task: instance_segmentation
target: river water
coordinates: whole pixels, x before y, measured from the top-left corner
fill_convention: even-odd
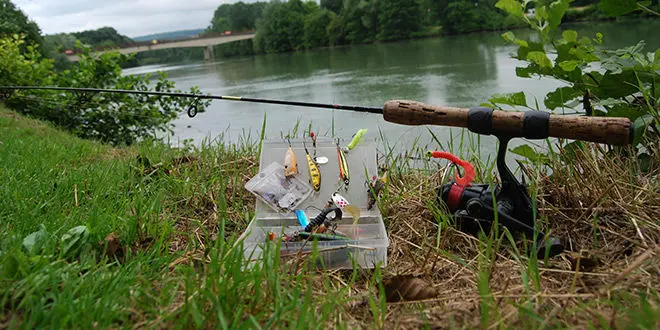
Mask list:
[[[369,45],[363,45],[286,54],[268,55],[222,60],[212,63],[184,63],[141,67],[124,70],[128,74],[142,74],[148,72],[165,71],[181,90],[196,85],[205,93],[276,99],[369,106],[381,106],[389,99],[410,99],[437,105],[472,107],[486,101],[492,94],[525,91],[529,105],[537,101],[542,108],[544,95],[563,84],[547,79],[516,78],[515,68],[522,63],[510,57],[515,48],[505,43],[498,32],[494,32]],[[368,128],[367,139],[378,139],[381,134],[393,145],[402,150],[412,146],[419,137],[418,145],[435,147],[429,129],[442,141],[448,141],[450,136],[458,137],[462,130],[443,127],[422,126],[418,127],[399,125],[384,121],[382,115],[287,106],[223,101],[213,101],[206,111],[191,119],[184,116],[175,121],[175,134],[171,139],[174,145],[190,138],[197,144],[206,139],[215,139],[220,136],[226,141],[236,142],[243,138],[258,139],[263,119],[266,114],[266,138],[277,139],[294,129],[297,122],[304,129],[311,124],[313,131],[329,135],[333,135],[348,139],[357,129]],[[588,23],[570,26],[582,35],[594,36],[597,31],[605,35],[604,45],[611,48],[628,46],[639,40],[647,40],[646,52],[660,48],[660,20],[652,21]],[[494,152],[494,138],[482,138],[480,144],[487,154]]]

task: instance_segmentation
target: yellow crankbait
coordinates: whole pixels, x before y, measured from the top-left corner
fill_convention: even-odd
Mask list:
[[[297,167],[297,163],[295,155],[290,144],[284,160],[284,171],[285,177],[289,177],[293,176],[298,173]]]
[[[321,181],[321,177],[319,169],[317,165],[312,158],[308,151],[304,142],[303,141],[304,149],[305,149],[308,166],[309,172],[309,181],[311,185],[312,185],[314,190],[318,192],[320,189]]]
[[[339,168],[339,176],[341,180],[342,180],[346,187],[348,187],[350,180],[348,166],[346,159],[346,157],[343,151],[339,145],[339,142],[337,142],[337,153]]]

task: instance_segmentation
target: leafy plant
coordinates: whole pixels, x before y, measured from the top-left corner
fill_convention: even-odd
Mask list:
[[[202,112],[210,101],[147,95],[104,93],[66,93],[51,91],[16,91],[8,95],[5,103],[17,111],[41,119],[50,121],[73,132],[81,137],[95,139],[116,145],[131,144],[141,139],[157,136],[159,132],[171,132],[171,121],[193,104]],[[140,76],[122,76],[121,64],[130,58],[115,52],[109,52],[96,56],[91,53],[89,48],[78,43],[77,47],[83,49],[83,53],[79,54],[80,60],[73,68],[58,73],[54,72],[52,60],[43,58],[34,45],[28,45],[23,53],[24,37],[17,35],[0,40],[0,85],[41,86],[55,85],[65,87],[101,88],[167,92],[181,92],[174,89],[174,83],[166,79],[166,75],[160,73],[153,82],[150,75]],[[189,92],[195,94],[200,94],[198,87],[192,87]]]
[[[550,2],[538,0],[499,0],[496,6],[529,25],[537,34],[538,38],[521,39],[512,32],[506,32],[501,36],[508,42],[519,47],[513,57],[526,63],[526,66],[515,68],[518,77],[545,77],[561,81],[566,84],[547,94],[544,100],[545,107],[551,110],[562,109],[580,109],[591,116],[629,117],[642,132],[652,123],[655,122],[655,135],[660,118],[657,102],[660,92],[656,85],[660,79],[660,48],[653,53],[644,52],[644,44],[642,40],[634,46],[613,50],[602,48],[604,36],[599,32],[592,36],[580,36],[575,30],[564,30],[560,34],[558,28],[572,0],[558,0]],[[631,11],[631,6],[617,5],[612,1],[602,0],[600,6],[610,14],[624,14]],[[511,105],[513,99],[509,98],[496,98],[494,103]],[[526,15],[525,12],[530,5],[535,7],[535,15]]]

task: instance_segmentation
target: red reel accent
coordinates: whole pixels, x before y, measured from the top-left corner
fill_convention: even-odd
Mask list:
[[[466,187],[470,186],[476,176],[475,172],[474,167],[471,163],[461,159],[454,155],[448,152],[440,151],[429,151],[429,155],[434,158],[441,158],[446,159],[454,163],[463,168],[465,173],[463,177],[459,177],[458,173],[456,173],[455,178],[456,183],[462,187]]]
[[[450,212],[454,213],[455,212],[459,209],[461,197],[463,193],[464,189],[464,187],[456,183],[454,183],[451,187],[447,197],[447,205],[450,211]]]

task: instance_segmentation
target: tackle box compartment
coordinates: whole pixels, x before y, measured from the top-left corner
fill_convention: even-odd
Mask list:
[[[315,149],[310,138],[304,140],[311,157],[327,157],[328,163],[318,165],[321,176],[320,192],[314,192],[299,204],[297,208],[305,210],[310,221],[321,211],[334,192],[341,194],[347,201],[360,209],[360,217],[356,224],[348,212],[344,211],[342,220],[338,221],[337,230],[349,237],[347,240],[296,242],[282,241],[280,247],[281,256],[293,255],[298,253],[309,254],[315,245],[325,268],[352,268],[354,260],[360,268],[373,268],[377,265],[386,266],[389,240],[377,203],[368,211],[368,182],[378,174],[375,143],[370,141],[362,141],[352,150],[345,153],[348,165],[350,182],[348,189],[340,188],[339,169],[336,144],[331,138],[318,137]],[[283,235],[291,235],[297,231],[302,231],[294,212],[283,212],[274,209],[257,198],[255,209],[255,216],[242,236],[245,260],[259,260],[267,244],[275,246]],[[260,173],[275,161],[282,164],[289,145],[289,140],[263,140],[260,158]],[[297,178],[309,183],[309,173],[306,155],[302,139],[291,139],[290,142],[296,158],[298,171]],[[269,238],[270,232],[277,237],[273,242]],[[340,145],[345,146],[350,141],[342,141]]]

